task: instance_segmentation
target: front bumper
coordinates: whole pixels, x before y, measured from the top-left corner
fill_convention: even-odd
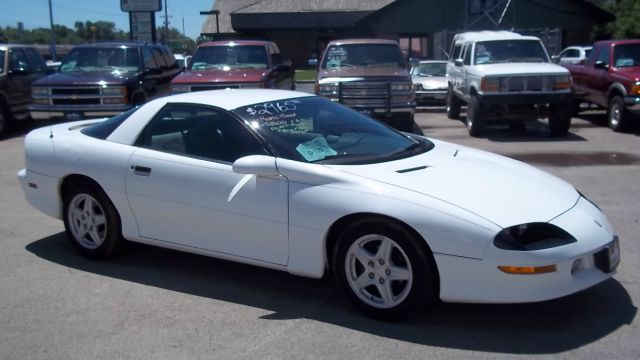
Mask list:
[[[615,265],[612,271],[604,271],[601,262],[603,254],[610,245],[617,240],[607,219],[599,210],[582,197],[573,208],[549,222],[566,230],[578,240],[574,243],[549,249],[533,251],[512,251],[499,249],[490,244],[482,260],[471,259],[434,253],[440,276],[441,300],[451,302],[492,303],[522,303],[548,300],[569,295],[593,286],[612,277],[615,273]],[[533,275],[506,274],[497,268],[501,265],[520,266],[541,266],[556,265],[557,270],[553,272]]]
[[[447,89],[441,90],[417,90],[415,93],[415,99],[417,103],[443,103],[446,101]]]
[[[572,96],[571,92],[555,93],[538,93],[521,92],[517,93],[486,93],[478,95],[478,100],[485,105],[511,105],[560,104],[564,103],[568,104],[572,102]]]
[[[45,119],[71,121],[75,121],[83,119],[102,118],[115,116],[132,108],[132,105],[95,106],[94,107],[78,106],[55,106],[33,105],[29,107],[32,119]]]
[[[626,109],[630,112],[636,115],[640,116],[640,95],[636,95],[638,96],[626,96],[624,99]]]

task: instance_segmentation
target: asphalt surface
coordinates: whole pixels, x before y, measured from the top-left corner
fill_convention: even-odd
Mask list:
[[[440,304],[418,317],[399,323],[380,322],[359,315],[344,301],[331,281],[300,278],[285,273],[140,245],[131,245],[122,255],[107,261],[91,261],[80,256],[66,239],[61,222],[42,214],[26,204],[14,174],[24,166],[23,131],[14,132],[0,142],[0,342],[0,359],[327,359],[516,359],[521,358],[586,359],[636,359],[640,353],[637,305],[640,300],[640,183],[640,129],[631,134],[615,134],[600,124],[602,114],[588,114],[574,120],[569,137],[550,139],[545,122],[534,123],[523,132],[512,132],[505,125],[490,128],[486,138],[470,139],[462,123],[446,119],[441,108],[420,109],[415,121],[427,136],[480,148],[527,161],[570,182],[604,209],[621,239],[622,262],[615,278],[576,295],[542,303],[515,305]]]

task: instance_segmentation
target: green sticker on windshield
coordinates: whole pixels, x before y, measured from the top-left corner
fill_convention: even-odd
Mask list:
[[[328,156],[332,156],[337,155],[336,151],[330,147],[328,143],[324,137],[319,137],[305,143],[300,144],[295,148],[306,160],[311,162],[321,160]]]

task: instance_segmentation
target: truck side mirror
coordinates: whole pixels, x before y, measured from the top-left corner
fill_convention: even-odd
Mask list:
[[[594,68],[599,69],[608,69],[609,67],[610,66],[603,61],[599,60],[594,63]]]
[[[554,56],[551,56],[551,60],[552,62],[557,64],[560,63],[560,56],[556,55],[552,55]]]
[[[463,59],[459,58],[454,61],[454,65],[457,67],[462,67],[463,65]]]

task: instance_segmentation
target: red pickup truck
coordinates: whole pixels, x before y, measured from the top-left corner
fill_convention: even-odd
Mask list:
[[[592,103],[607,109],[608,126],[615,131],[624,131],[629,129],[634,121],[640,120],[640,39],[633,40],[620,40],[602,41],[595,43],[592,53],[586,61],[580,64],[565,64],[564,66],[570,70],[573,81],[574,99],[577,105],[581,102]]]

